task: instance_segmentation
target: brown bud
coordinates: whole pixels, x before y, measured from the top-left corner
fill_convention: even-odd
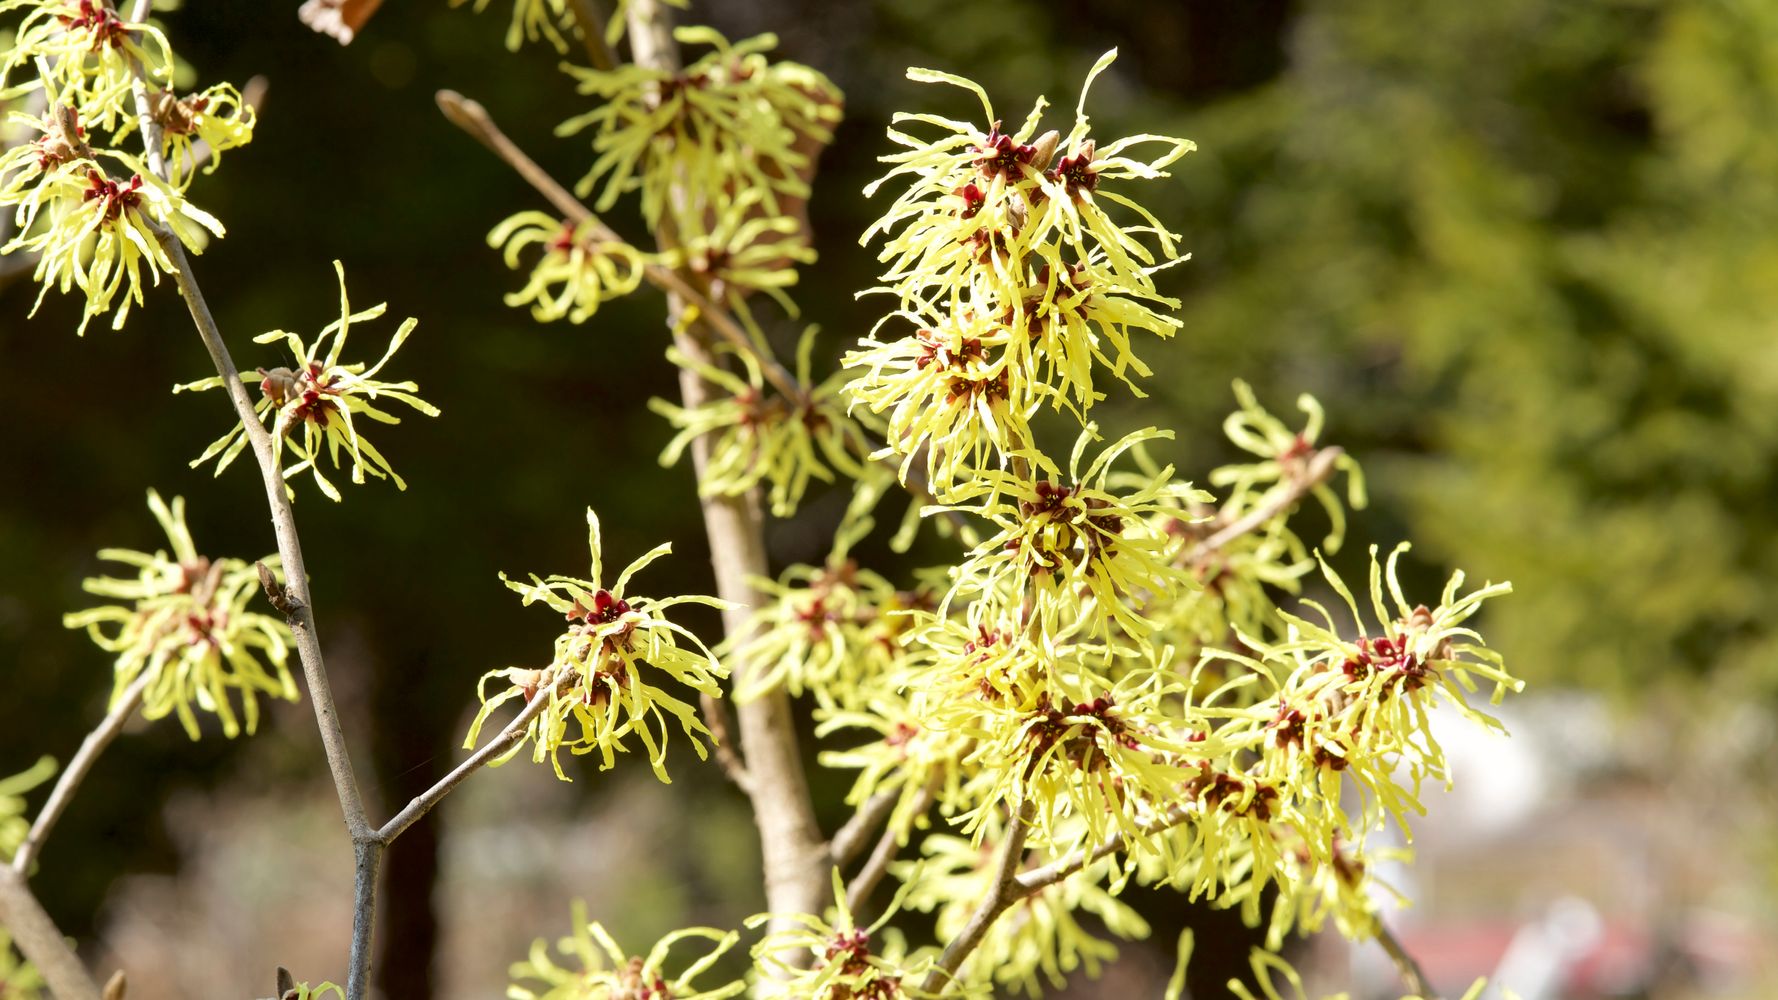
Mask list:
[[[1053,158],[1059,143],[1060,136],[1056,130],[1052,129],[1039,136],[1032,145],[1034,152],[1030,163],[1040,171],[1047,170]]]
[[[333,37],[343,45],[351,43],[360,28],[381,5],[384,0],[307,0],[297,13],[301,21],[316,31]]]
[[[276,405],[281,406],[288,401],[300,395],[299,376],[293,370],[283,367],[274,368],[269,370],[261,367],[255,370],[262,377],[261,386],[262,393]]]

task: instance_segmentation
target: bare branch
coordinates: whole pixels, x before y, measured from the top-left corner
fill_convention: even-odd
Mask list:
[[[273,456],[270,434],[259,419],[192,269],[182,244],[168,229],[150,221],[151,226],[172,267],[173,276],[243,428],[262,476],[281,562],[286,575],[287,617],[298,651],[328,765],[357,857],[357,884],[351,957],[347,987],[347,1000],[362,1000],[368,990],[371,930],[374,924],[375,880],[382,847],[368,821],[338,717],[318,639],[305,562],[284,477]],[[161,151],[161,131],[152,114],[145,74],[139,61],[132,58],[133,92],[149,169],[164,180],[168,172]],[[146,16],[152,0],[137,0],[133,21]]]
[[[294,636],[329,764],[349,830],[357,837],[370,833],[326,675],[316,630],[306,568],[282,473],[273,460],[269,433],[260,421],[191,268],[182,244],[168,231],[156,225],[156,235],[174,267],[175,280],[245,431],[262,474],[280,556],[287,580],[288,620]],[[158,150],[150,158],[159,166]]]
[[[31,892],[22,875],[9,866],[0,865],[0,922],[11,932],[14,943],[25,958],[35,965],[57,1000],[100,1000],[100,989],[65,938]]]
[[[43,844],[98,758],[119,733],[141,704],[146,687],[154,675],[145,669],[123,691],[102,721],[87,736],[60,776],[12,861],[12,867],[23,876],[28,876],[32,865],[41,852]]]
[[[829,845],[830,857],[834,865],[845,865],[862,851],[872,834],[887,821],[900,797],[898,789],[878,793],[866,801],[833,837]]]
[[[1286,489],[1239,519],[1218,529],[1184,554],[1187,561],[1197,561],[1220,549],[1234,540],[1261,527],[1293,506],[1316,487],[1330,478],[1344,452],[1341,448],[1332,446],[1314,451],[1304,464],[1302,472],[1290,479]]]
[[[745,792],[751,790],[751,779],[744,761],[736,749],[729,729],[727,712],[720,698],[708,693],[701,693],[700,698],[702,713],[711,732],[717,761],[731,782]]]
[[[881,881],[901,847],[904,832],[893,828],[885,828],[864,865],[847,886],[846,903],[849,912],[858,912]],[[929,784],[920,790],[914,802],[912,816],[923,815],[935,796],[933,784]]]
[[[550,692],[539,691],[516,717],[496,736],[430,788],[410,801],[404,808],[378,830],[375,837],[384,844],[390,844],[473,773],[509,749],[522,738],[530,722],[550,706]],[[570,685],[566,675],[555,686],[558,692]]]
[[[1018,895],[1026,896],[1076,873],[1091,863],[1125,848],[1128,840],[1123,832],[1119,832],[1110,836],[1090,850],[1082,849],[1043,867],[1032,869],[1021,874],[1016,878]],[[1138,834],[1145,836],[1173,827],[1184,821],[1193,810],[1185,806],[1176,806],[1138,826]]]
[[[1417,962],[1379,916],[1375,921],[1377,941],[1393,962],[1404,984],[1412,994],[1426,1000],[1438,1000],[1438,994]]]
[[[945,947],[937,965],[928,976],[922,988],[929,992],[937,992],[954,977],[968,956],[979,944],[996,919],[1014,902],[1024,895],[1018,891],[1016,876],[1023,859],[1026,835],[1033,810],[1032,804],[1028,801],[1022,804],[1012,820],[1000,846],[988,893],[972,914],[962,931]]]

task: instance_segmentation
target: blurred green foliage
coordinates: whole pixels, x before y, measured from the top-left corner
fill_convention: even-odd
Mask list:
[[[1773,613],[1778,607],[1778,337],[1778,8],[1768,3],[1517,0],[1427,7],[1408,17],[1397,3],[1363,1],[1306,8],[1291,29],[1291,67],[1283,77],[1192,114],[1204,156],[1183,173],[1200,249],[1185,317],[1190,344],[1243,344],[1231,364],[1269,369],[1278,388],[1311,388],[1340,419],[1334,431],[1371,462],[1387,513],[1432,557],[1517,586],[1517,597],[1490,611],[1489,633],[1526,678],[1629,694],[1709,672],[1770,689],[1778,679]]]

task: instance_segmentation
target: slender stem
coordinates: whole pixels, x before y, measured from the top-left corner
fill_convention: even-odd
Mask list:
[[[593,242],[626,242],[508,138],[495,124],[483,106],[451,90],[440,90],[435,99],[446,117],[497,155],[550,202],[571,224],[588,226]],[[799,400],[806,394],[793,374],[775,359],[758,351],[745,329],[720,305],[677,271],[657,263],[647,263],[643,275],[652,284],[696,310],[698,318],[735,350],[750,356],[759,364],[766,379],[788,399]]]
[[[1081,849],[1048,865],[1026,871],[1017,877],[1017,891],[1020,896],[1030,895],[1079,871],[1095,861],[1125,848],[1128,839],[1122,831],[1111,835],[1092,849]],[[1176,826],[1185,820],[1193,810],[1184,806],[1176,806],[1138,826],[1138,834],[1145,836]]]
[[[518,715],[497,735],[430,788],[416,797],[377,831],[377,839],[386,844],[392,842],[434,807],[469,776],[508,750],[523,738],[531,721],[548,708],[551,700],[548,692],[539,691]],[[558,682],[558,689],[567,686],[567,680]]]
[[[847,886],[846,903],[849,912],[858,912],[887,872],[887,868],[899,851],[905,836],[905,831],[892,828],[885,828],[864,865]],[[914,802],[912,816],[922,815],[930,805],[935,796],[933,786],[929,785],[920,790]]]
[[[962,964],[981,941],[997,918],[1012,904],[1024,895],[1018,891],[1016,878],[1019,867],[1023,860],[1026,835],[1033,808],[1028,800],[1015,813],[999,849],[988,893],[974,911],[963,929],[945,948],[937,965],[928,976],[923,987],[928,992],[938,992],[954,979]]]
[[[201,291],[191,273],[189,261],[177,239],[164,230],[157,234],[174,265],[175,280],[243,425],[262,474],[280,556],[286,576],[290,607],[289,621],[304,672],[330,770],[349,832],[357,839],[371,834],[333,699],[317,635],[310,589],[300,542],[281,471],[273,461],[269,431],[261,424]]]
[[[1379,916],[1375,923],[1377,941],[1394,963],[1404,984],[1412,994],[1425,1000],[1438,1000],[1438,994],[1417,962]]]
[[[28,875],[49,834],[71,802],[72,798],[98,758],[134,715],[142,702],[145,689],[154,674],[144,670],[125,689],[102,721],[86,737],[63,771],[13,859],[11,867],[22,875]]]
[[[594,68],[604,71],[612,70],[615,66],[614,55],[606,43],[603,29],[605,17],[594,0],[568,0],[569,9],[574,16],[589,59]]]
[[[1286,489],[1278,491],[1276,495],[1244,516],[1218,529],[1185,553],[1188,561],[1199,560],[1215,552],[1234,540],[1259,528],[1289,509],[1317,486],[1326,481],[1335,471],[1338,461],[1344,454],[1343,449],[1331,446],[1316,451],[1309,457],[1301,472],[1290,480]]]
[[[740,790],[749,791],[751,787],[751,779],[744,761],[735,748],[729,729],[727,710],[718,697],[704,692],[700,697],[701,710],[713,738],[715,756],[726,775]]]
[[[374,837],[365,839],[354,838],[353,844],[355,867],[353,921],[348,972],[347,995],[350,1000],[360,1000],[368,995],[379,874],[386,843]]]
[[[23,876],[10,866],[0,865],[0,924],[9,930],[18,949],[39,971],[57,1000],[100,1000],[100,989],[68,942],[30,890]]]
[[[152,228],[169,261],[177,285],[243,428],[261,473],[282,565],[286,575],[287,617],[299,655],[328,765],[357,857],[354,921],[347,989],[347,1000],[362,1000],[368,993],[371,931],[374,925],[375,881],[383,846],[367,819],[329,683],[317,634],[308,575],[284,477],[273,456],[270,434],[259,419],[179,240],[166,228],[155,223]],[[167,169],[161,153],[160,129],[151,111],[143,67],[133,59],[134,96],[149,168],[164,181]],[[145,17],[151,0],[137,0],[134,21]]]
[[[836,832],[829,845],[829,851],[832,863],[836,865],[845,865],[862,851],[872,834],[887,821],[900,797],[899,789],[875,794],[857,809],[854,815]]]

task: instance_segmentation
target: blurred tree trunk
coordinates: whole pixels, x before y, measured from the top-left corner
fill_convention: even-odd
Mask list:
[[[374,990],[392,1000],[430,1000],[434,995],[435,957],[441,932],[434,894],[440,874],[438,813],[434,810],[415,823],[387,851],[383,864],[377,948],[372,967]],[[442,777],[452,758],[448,730],[440,728],[439,719],[454,719],[455,709],[448,705],[416,707],[414,678],[428,676],[431,666],[423,655],[410,650],[369,658],[375,666],[370,699],[372,758],[384,815],[424,791]]]

